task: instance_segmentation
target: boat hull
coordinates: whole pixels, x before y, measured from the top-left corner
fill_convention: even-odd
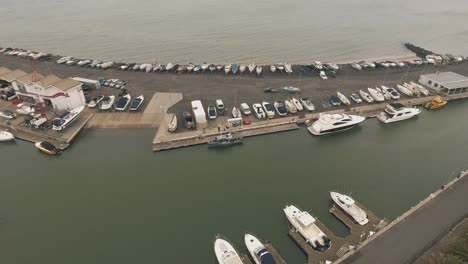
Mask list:
[[[331,134],[332,134],[344,131],[349,130],[353,128],[359,124],[351,124],[353,125],[344,126],[339,128],[335,128],[327,130],[322,131],[318,131],[313,128],[313,126],[308,127],[308,131],[312,134],[316,136]]]

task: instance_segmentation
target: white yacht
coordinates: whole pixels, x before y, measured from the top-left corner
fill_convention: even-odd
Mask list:
[[[293,205],[288,205],[283,209],[288,220],[291,224],[305,239],[315,250],[321,251],[325,251],[331,246],[331,242],[329,238],[317,227],[315,223],[316,219],[306,211],[302,211]]]
[[[374,101],[381,102],[385,101],[385,98],[381,92],[377,90],[372,88],[368,88],[369,94],[376,100]]]
[[[265,119],[266,117],[266,115],[263,109],[261,104],[257,103],[256,103],[252,105],[252,107],[256,117],[259,119]]]
[[[52,129],[58,131],[60,131],[64,129],[79,117],[79,116],[85,107],[84,106],[80,106],[68,112],[68,111],[65,112],[58,117],[53,120],[53,125]]]
[[[131,102],[131,98],[130,94],[127,94],[119,98],[115,105],[115,110],[118,111],[125,111]]]
[[[113,107],[115,99],[115,96],[111,95],[112,96],[107,96],[101,101],[100,106],[100,110],[103,111],[109,110]]]
[[[391,123],[393,122],[405,120],[415,116],[421,113],[421,110],[415,107],[405,107],[398,103],[394,103],[396,104],[390,104],[386,106],[388,107],[384,109],[384,111],[377,115],[377,118],[384,123]]]
[[[384,97],[385,100],[390,100],[391,98],[390,94],[387,93],[380,88],[378,87],[377,87],[374,89],[381,93]]]
[[[400,98],[400,94],[398,92],[395,88],[391,87],[383,86],[382,84],[382,90],[388,94],[389,94],[389,95],[392,99],[396,100]]]
[[[1,130],[0,131],[0,142],[10,141],[14,139],[14,135],[11,133],[7,131]]]
[[[355,202],[351,197],[335,192],[330,192],[331,197],[334,203],[354,220],[357,224],[362,225],[366,225],[369,221],[367,217],[367,215]]]
[[[313,111],[315,110],[315,106],[310,98],[304,97],[303,97],[299,99],[302,104],[303,104],[304,108],[306,108],[307,111]]]
[[[318,120],[314,122],[311,126],[308,127],[309,132],[315,135],[322,135],[341,131],[353,128],[354,127],[365,120],[366,118],[362,116],[357,115],[337,114],[321,114]]]
[[[359,93],[363,100],[367,101],[369,103],[373,103],[375,101],[373,97],[371,97],[368,93],[361,90],[360,89]]]
[[[303,110],[303,106],[299,100],[295,98],[292,98],[291,101],[297,109],[298,111],[302,111]]]
[[[347,105],[351,105],[351,103],[349,99],[343,94],[341,92],[337,92],[337,95],[339,99],[343,104]]]
[[[274,118],[275,114],[275,109],[273,105],[268,102],[264,101],[263,103],[262,101],[262,105],[268,118],[270,119]]]
[[[276,111],[276,113],[280,116],[286,116],[288,112],[288,111],[284,103],[285,102],[279,101],[275,101],[274,103],[274,107]]]
[[[214,248],[215,254],[219,264],[243,264],[243,263],[239,255],[231,244],[227,241],[221,238],[217,237],[215,240],[214,244]]]
[[[401,85],[397,85],[397,89],[402,93],[408,96],[412,96],[413,95],[412,91],[405,87]]]
[[[273,257],[271,253],[266,249],[264,244],[256,237],[250,234],[245,234],[244,238],[245,244],[247,248],[255,263],[256,264],[276,264],[276,262]]]
[[[288,111],[288,112],[292,114],[297,113],[298,109],[297,108],[292,101],[289,100],[285,100],[285,105]]]

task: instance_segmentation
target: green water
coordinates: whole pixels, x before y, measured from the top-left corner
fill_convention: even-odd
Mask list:
[[[0,263],[16,264],[31,263],[66,264],[123,263],[215,263],[212,245],[214,236],[219,233],[228,237],[241,252],[246,252],[243,243],[243,232],[252,232],[264,240],[270,240],[289,263],[305,263],[305,256],[287,235],[288,226],[281,207],[290,201],[310,211],[338,234],[345,235],[347,231],[328,211],[330,189],[350,193],[379,216],[393,219],[451,178],[455,172],[468,167],[467,102],[461,101],[452,103],[439,111],[425,111],[416,119],[385,125],[372,118],[359,127],[345,133],[313,138],[304,128],[294,131],[246,139],[244,145],[222,150],[208,150],[205,145],[157,153],[151,152],[152,130],[84,130],[72,147],[59,157],[49,157],[38,152],[32,144],[20,141],[10,144],[0,144]]]

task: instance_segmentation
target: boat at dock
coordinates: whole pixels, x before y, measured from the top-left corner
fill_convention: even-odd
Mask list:
[[[232,73],[235,74],[236,74],[239,68],[240,67],[236,64],[232,64],[231,69]]]
[[[408,83],[405,83],[402,85],[413,93],[413,95],[418,96],[422,95],[421,94],[421,93],[420,89],[416,86]]]
[[[275,101],[274,103],[274,107],[276,111],[276,113],[280,116],[286,116],[288,112],[288,111],[284,103],[285,102],[279,101]]]
[[[331,241],[315,223],[316,219],[306,211],[302,211],[293,205],[287,205],[283,210],[288,220],[291,224],[307,242],[309,244],[317,251],[324,251],[331,247]]]
[[[112,96],[106,96],[101,102],[100,106],[100,110],[103,111],[109,110],[113,107],[115,99],[115,96],[111,95]]]
[[[53,120],[52,123],[53,124],[52,129],[57,131],[61,131],[68,127],[72,122],[76,120],[84,109],[86,107],[82,106],[78,106],[80,107],[75,108],[68,112],[69,111],[67,111],[63,113],[58,117]]]
[[[333,106],[340,106],[341,104],[341,102],[339,98],[335,95],[331,95],[330,97],[330,101]]]
[[[352,93],[350,97],[356,104],[358,104],[362,103],[362,99],[361,98],[358,94],[354,93]]]
[[[131,96],[128,94],[125,95],[119,98],[115,105],[115,110],[118,111],[125,111],[130,103],[131,101]]]
[[[175,132],[177,128],[177,116],[174,114],[170,120],[169,119],[168,126],[168,131],[171,132]]]
[[[214,244],[214,248],[215,254],[219,264],[243,264],[243,263],[239,255],[231,243],[230,243],[226,240],[218,236],[215,240]]]
[[[257,75],[261,75],[262,71],[263,71],[263,67],[261,66],[257,66],[256,69],[256,73]]]
[[[57,155],[61,154],[62,151],[49,142],[45,141],[41,141],[43,142],[36,142],[34,146],[44,153],[48,155]]]
[[[391,98],[391,99],[398,100],[400,98],[400,94],[395,88],[391,87],[383,86],[382,84],[381,88],[382,86],[382,91],[388,94]]]
[[[256,117],[259,119],[265,119],[266,117],[266,115],[261,104],[259,103],[254,103],[252,106],[254,112]]]
[[[138,110],[141,106],[144,100],[144,96],[142,95],[141,95],[137,97],[133,99],[133,100],[130,105],[129,110],[130,111],[138,111]]]
[[[27,115],[34,113],[35,113],[35,108],[32,106],[31,105],[19,104],[17,109],[16,111],[18,114]]]
[[[276,67],[275,65],[270,65],[270,71],[273,73],[275,73],[277,68]]]
[[[214,65],[210,65],[209,68],[210,72],[214,72],[216,70],[216,66]]]
[[[413,96],[413,92],[411,90],[404,86],[398,84],[397,87],[398,90],[402,93],[408,96]]]
[[[275,114],[275,109],[273,105],[268,102],[264,101],[263,103],[262,101],[262,105],[268,118],[270,119],[274,118]]]
[[[385,100],[385,98],[381,92],[377,90],[372,88],[368,88],[369,94],[373,97],[375,101],[380,102],[386,101]]]
[[[104,98],[106,96],[100,95],[93,97],[90,102],[89,102],[87,106],[91,108],[93,108],[97,106]]]
[[[296,87],[290,86],[284,86],[286,87],[281,87],[280,89],[285,92],[288,93],[292,94],[296,94],[302,91],[301,90],[301,89]]]
[[[256,67],[256,65],[252,63],[252,65],[251,63],[248,67],[248,69],[251,74],[255,71]]]
[[[343,94],[341,92],[337,92],[337,95],[339,99],[343,104],[347,105],[351,105],[351,103],[349,99]]]
[[[225,73],[226,75],[229,74],[229,73],[231,70],[232,65],[230,64],[226,64],[224,67]]]
[[[311,126],[308,127],[309,132],[316,136],[328,134],[342,131],[350,129],[356,126],[367,118],[363,116],[356,115],[338,114],[321,114],[318,120],[314,122]]]
[[[411,81],[410,84],[410,85],[414,86],[418,88],[419,92],[425,96],[428,96],[430,93],[428,89],[427,89],[423,86],[417,83]]]
[[[207,142],[207,144],[211,147],[225,147],[242,144],[242,137],[236,136],[234,136],[230,133],[226,133],[228,134],[225,134],[217,136],[212,140]]]
[[[276,264],[276,262],[273,257],[271,253],[267,250],[265,246],[258,238],[253,235],[247,233],[244,237],[244,241],[247,248],[255,263],[256,264]]]
[[[376,87],[375,90],[376,90],[382,94],[385,100],[390,100],[391,98],[390,94],[386,92],[382,89],[378,87]]]
[[[390,123],[405,120],[413,117],[421,113],[421,110],[415,107],[405,107],[402,105],[398,103],[393,103],[395,104],[389,104],[384,110],[384,111],[378,114],[377,117],[381,122],[386,123]]]
[[[307,111],[313,111],[315,110],[315,106],[312,101],[311,98],[303,97],[299,99],[302,104]]]
[[[446,105],[447,104],[447,100],[443,100],[440,96],[436,96],[432,101],[428,102],[425,104],[424,105],[425,108],[430,110],[439,109]]]
[[[286,64],[285,65],[285,72],[288,73],[292,73],[293,72],[292,67],[292,65],[288,63]]]
[[[239,118],[241,117],[241,113],[239,109],[237,107],[233,107],[232,112],[233,119],[234,118]]]
[[[247,68],[248,67],[244,65],[240,65],[239,68],[240,75],[241,74],[243,74]]]
[[[222,71],[220,70],[224,69],[224,65],[216,65],[217,72],[218,71]]]
[[[0,130],[0,142],[4,142],[13,140],[15,138],[13,134],[9,132],[4,130]]]
[[[365,212],[365,211],[360,208],[351,197],[341,194],[337,192],[330,192],[331,197],[334,203],[342,210],[353,219],[353,221],[360,225],[366,225],[369,221]]]
[[[298,111],[302,111],[303,110],[303,106],[299,100],[293,97],[291,100],[291,101],[297,109]]]
[[[206,71],[208,69],[210,65],[206,63],[203,63],[201,66],[202,71]]]
[[[292,114],[298,113],[297,112],[298,110],[294,103],[290,100],[285,100],[285,105],[287,109],[288,112]]]

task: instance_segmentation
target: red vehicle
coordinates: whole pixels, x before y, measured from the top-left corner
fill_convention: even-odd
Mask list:
[[[251,123],[251,122],[250,118],[244,118],[243,121],[243,125],[250,125]]]

